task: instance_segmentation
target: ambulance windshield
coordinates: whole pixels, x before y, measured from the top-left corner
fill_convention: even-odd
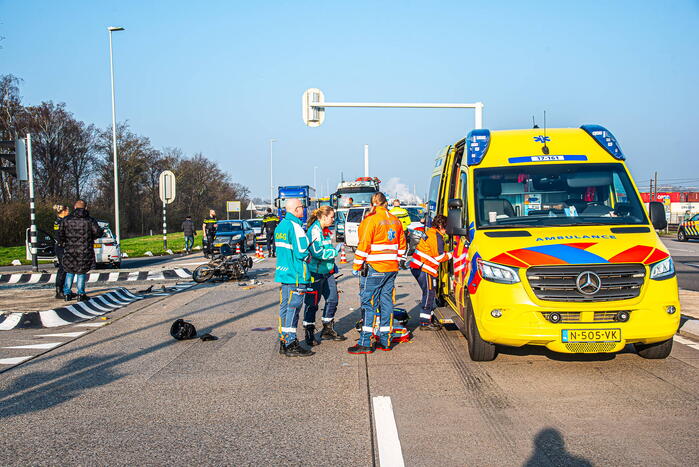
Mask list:
[[[647,224],[648,220],[631,181],[622,164],[548,164],[505,167],[475,169],[474,174],[477,227],[482,228],[538,227],[572,225],[598,225]]]

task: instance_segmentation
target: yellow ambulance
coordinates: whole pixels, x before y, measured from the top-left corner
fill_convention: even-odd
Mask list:
[[[672,259],[655,231],[666,227],[665,211],[661,203],[651,203],[647,213],[625,163],[625,157],[612,133],[597,124],[571,129],[537,129],[504,131],[474,130],[465,138],[443,149],[437,156],[430,188],[428,209],[431,216],[442,214],[448,217],[448,247],[454,254],[453,260],[442,265],[438,281],[438,303],[447,307],[439,309],[457,324],[467,337],[470,357],[476,361],[489,361],[496,357],[496,345],[510,346],[537,345],[562,353],[608,353],[621,351],[627,344],[633,344],[638,354],[646,358],[665,358],[670,354],[674,335],[680,323],[678,286]]]

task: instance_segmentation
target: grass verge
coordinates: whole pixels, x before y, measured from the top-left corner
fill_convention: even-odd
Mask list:
[[[162,235],[153,235],[123,239],[121,245],[121,251],[131,257],[144,257],[146,252],[150,251],[154,256],[158,256],[166,254],[163,248],[163,240]],[[0,247],[0,266],[11,266],[13,260],[18,259],[24,264],[31,264],[31,262],[25,259],[25,246],[15,246],[13,247]],[[175,253],[180,252],[184,250],[184,237],[182,232],[176,233],[168,234],[167,238],[168,242],[168,249],[170,249]],[[201,246],[201,235],[195,236],[195,246]],[[41,263],[50,263],[53,261],[41,261]]]

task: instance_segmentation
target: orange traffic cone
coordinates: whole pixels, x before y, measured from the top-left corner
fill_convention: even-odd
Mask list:
[[[240,243],[236,244],[236,249],[235,253],[238,254],[242,253],[241,252],[240,244],[238,244]]]
[[[263,250],[261,245],[258,245],[258,258],[264,259],[265,258]]]
[[[341,249],[340,260],[340,264],[348,264],[345,251],[345,246],[346,245],[342,244]]]

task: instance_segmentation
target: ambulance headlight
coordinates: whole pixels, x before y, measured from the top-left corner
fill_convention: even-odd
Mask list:
[[[668,258],[653,264],[650,267],[650,279],[657,280],[663,280],[668,279],[675,276],[675,271],[674,264],[671,257]]]
[[[479,259],[477,263],[479,271],[484,279],[498,283],[512,284],[520,282],[518,271],[518,269],[493,263]]]

